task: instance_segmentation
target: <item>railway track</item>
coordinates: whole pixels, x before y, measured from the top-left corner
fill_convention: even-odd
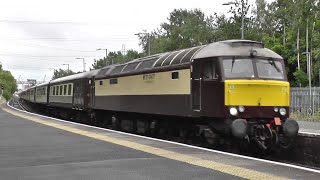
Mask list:
[[[156,138],[164,139],[176,142],[190,144],[188,145],[193,145],[211,149],[232,153],[268,160],[300,166],[316,169],[320,170],[320,134],[310,133],[299,133],[294,143],[290,149],[285,149],[276,151],[272,151],[266,154],[264,153],[258,153],[250,151],[243,151],[243,149],[239,150],[239,146],[223,146],[218,146],[212,147],[212,145],[204,142],[197,139],[190,140],[188,141],[182,140],[178,138],[169,137],[158,137]],[[17,100],[20,109],[31,112],[36,113],[32,108]],[[44,113],[40,115],[45,115]]]

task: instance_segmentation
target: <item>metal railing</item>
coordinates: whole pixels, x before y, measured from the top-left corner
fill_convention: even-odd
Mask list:
[[[303,87],[305,88],[291,88],[290,95],[290,112],[291,118],[299,120],[307,120],[320,121],[320,87],[312,87],[311,90],[307,87]]]

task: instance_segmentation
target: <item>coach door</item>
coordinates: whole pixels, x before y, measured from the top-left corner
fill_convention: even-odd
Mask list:
[[[191,81],[191,93],[192,109],[195,111],[201,111],[201,88],[202,84],[201,69],[202,69],[201,66],[202,63],[199,61],[194,61],[192,66]]]

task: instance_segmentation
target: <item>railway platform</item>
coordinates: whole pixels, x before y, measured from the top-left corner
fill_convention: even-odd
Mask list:
[[[16,110],[3,103],[0,106],[0,171],[2,179],[128,179],[132,180],[137,179],[237,179],[243,178],[248,179],[319,179],[319,171],[301,167],[227,153],[161,140],[120,132],[98,128],[41,116]]]
[[[297,121],[299,125],[299,133],[309,133],[320,134],[320,122],[304,121]]]

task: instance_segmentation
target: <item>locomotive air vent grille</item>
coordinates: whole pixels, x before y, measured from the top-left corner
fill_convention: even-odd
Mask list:
[[[127,64],[127,66],[121,71],[123,72],[134,71],[137,66],[140,62],[135,62],[131,63]]]
[[[154,59],[145,61],[142,61],[137,68],[137,70],[147,69],[148,68],[152,68],[152,66],[154,63],[158,58]]]
[[[201,46],[193,48],[190,52],[185,55],[187,56],[184,56],[180,63],[190,62],[192,57],[193,57],[193,56],[199,49],[203,47],[204,46]]]
[[[121,72],[124,67],[125,66],[127,65],[126,64],[124,65],[122,65],[115,67],[110,74],[116,74]]]
[[[251,41],[239,41],[237,42],[232,42],[232,46],[236,47],[239,46],[248,46],[253,47],[264,48],[264,44],[259,42]]]
[[[160,67],[163,61],[171,55],[171,53],[168,53],[166,54],[157,60],[154,66],[155,67]]]
[[[192,50],[193,49],[184,49],[186,50],[182,50],[171,62],[171,65],[178,64],[179,64],[182,59],[186,54]]]
[[[166,60],[162,62],[161,66],[165,66],[170,65],[171,62],[176,56],[180,51],[178,51],[171,53],[171,55],[166,59],[164,59]]]

